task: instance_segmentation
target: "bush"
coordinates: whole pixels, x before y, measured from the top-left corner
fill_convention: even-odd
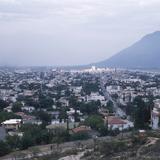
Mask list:
[[[21,140],[21,144],[20,149],[25,150],[23,149],[27,149],[27,148],[35,145],[35,139],[33,139],[33,137],[29,134],[24,134]]]
[[[8,144],[2,141],[0,141],[0,156],[3,156],[9,153],[11,150]]]
[[[93,115],[89,116],[85,121],[85,123],[88,127],[89,125],[92,129],[99,130],[103,125],[104,127],[104,122],[102,117],[98,115]]]
[[[71,140],[73,141],[78,140],[85,140],[90,138],[89,134],[85,132],[80,132],[76,133],[71,136]]]
[[[142,145],[146,143],[147,140],[144,136],[143,138],[138,136],[133,136],[132,139],[132,143],[135,145]]]
[[[112,154],[115,153],[123,151],[127,149],[128,147],[126,143],[127,142],[119,141],[114,141],[110,142],[103,142],[99,144],[98,150],[99,150],[101,154],[103,154],[107,156]]]
[[[21,117],[14,114],[15,113],[10,113],[2,111],[1,113],[0,111],[0,123],[6,120],[13,119],[21,119]]]
[[[16,149],[20,147],[20,137],[15,135],[16,136],[7,136],[6,139],[6,143],[11,147],[9,148]]]

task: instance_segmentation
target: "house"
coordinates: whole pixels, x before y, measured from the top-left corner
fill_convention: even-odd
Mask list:
[[[81,115],[83,114],[79,111],[81,110],[74,111],[76,110],[72,108],[71,107],[69,111],[67,111],[68,116],[69,115],[71,115],[75,114],[75,112],[80,115]]]
[[[31,106],[25,106],[21,108],[23,110],[21,111],[26,111],[30,113],[32,113],[35,109],[35,107]]]
[[[58,119],[59,117],[60,112],[58,111],[48,111],[47,113],[52,116],[53,119]]]
[[[89,102],[94,101],[99,101],[97,100],[101,101],[105,101],[105,97],[101,95],[98,93],[93,93],[93,92],[90,94],[91,95],[86,97],[88,103]]]
[[[69,123],[67,124],[67,122],[62,123],[52,124],[45,127],[49,130],[53,130],[60,127],[61,128],[67,129],[67,125],[70,130],[71,129],[72,129],[78,126],[80,124],[77,122],[73,123]]]
[[[51,116],[52,120],[51,119],[51,124],[56,124],[60,123],[60,119],[59,118],[60,112],[58,111],[48,111],[47,113]]]
[[[73,134],[84,133],[88,135],[88,137],[93,138],[99,137],[100,135],[98,131],[92,130],[90,127],[83,125],[82,126],[76,127],[70,130],[70,134]]]
[[[105,121],[106,125],[108,125],[109,130],[113,130],[118,129],[121,131],[125,129],[128,129],[134,127],[133,123],[127,120],[124,120],[118,117],[112,116],[107,116],[109,117],[105,117]]]
[[[12,112],[12,106],[7,106],[9,107],[4,108],[4,111],[8,112]]]
[[[109,85],[111,86],[107,86],[106,89],[108,93],[112,94],[116,94],[120,92],[121,92],[121,86],[115,85]]]
[[[1,123],[1,124],[5,129],[9,131],[10,130],[15,130],[13,131],[17,130],[19,130],[17,129],[21,126],[22,120],[20,119],[9,119],[11,120],[7,120]]]
[[[72,92],[73,90],[73,93],[77,94],[81,93],[82,90],[82,86],[77,86],[79,87],[75,86],[71,86],[70,89]]]
[[[62,97],[62,98],[59,99],[59,103],[60,102],[62,106],[69,106],[69,101],[66,99]]]
[[[75,112],[79,118],[83,115],[80,111],[81,110],[78,110],[76,111],[72,108],[71,107],[69,111],[67,111],[68,118],[70,122],[75,122]]]
[[[21,117],[23,121],[23,125],[24,124],[28,123],[35,124],[36,118],[36,117],[29,115],[26,114],[22,112],[19,112],[15,113],[15,114]]]
[[[33,96],[34,92],[30,90],[24,90],[23,95],[29,97]]]
[[[71,129],[71,133],[76,134],[74,133],[87,132],[91,131],[91,128],[87,126],[81,125],[83,126],[81,126]]]
[[[51,122],[52,125],[61,123],[60,119],[52,119]]]

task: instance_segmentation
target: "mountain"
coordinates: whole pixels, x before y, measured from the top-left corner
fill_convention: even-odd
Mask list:
[[[142,39],[131,46],[121,51],[110,58],[104,61],[94,64],[95,65],[99,67],[111,67],[130,68],[151,68],[160,68],[160,31],[159,31],[152,33],[145,36]]]

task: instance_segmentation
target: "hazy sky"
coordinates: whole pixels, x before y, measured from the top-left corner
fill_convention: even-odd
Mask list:
[[[84,64],[100,61],[105,59],[138,40],[146,34],[160,29],[160,0],[0,0],[0,65],[61,65]]]

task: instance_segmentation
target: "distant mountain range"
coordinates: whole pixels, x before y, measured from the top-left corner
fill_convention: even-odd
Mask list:
[[[156,68],[160,69],[160,31],[158,31],[151,34],[149,34],[143,37],[142,39],[131,46],[121,51],[110,58],[101,62],[93,64],[94,65],[98,67],[111,67],[130,68],[148,69]]]

